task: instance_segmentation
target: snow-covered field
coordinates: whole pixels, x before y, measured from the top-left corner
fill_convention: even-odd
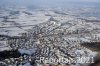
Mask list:
[[[9,10],[2,10],[4,11],[0,10],[0,34],[2,34],[12,36],[16,36],[20,34],[20,33],[24,33],[24,32],[28,30],[26,29],[30,29],[35,25],[40,23],[47,22],[50,17],[46,16],[45,17],[45,12],[39,11],[27,12],[26,8],[25,10],[23,9],[19,9],[13,10],[7,9]]]

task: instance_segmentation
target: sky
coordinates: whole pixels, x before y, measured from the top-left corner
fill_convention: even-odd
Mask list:
[[[0,5],[8,5],[6,6],[10,5],[14,5],[12,6],[17,5],[30,6],[30,5],[39,6],[60,6],[64,5],[64,6],[68,4],[70,5],[74,5],[81,4],[83,5],[87,3],[91,4],[92,2],[92,4],[95,3],[100,3],[100,0],[0,0]]]

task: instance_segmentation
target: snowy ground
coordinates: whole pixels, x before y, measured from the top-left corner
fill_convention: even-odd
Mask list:
[[[16,10],[9,9],[7,10],[4,9],[0,10],[0,35],[5,35],[4,37],[0,36],[0,51],[9,50],[17,48],[18,50],[21,54],[25,54],[31,56],[29,55],[34,55],[35,57],[39,55],[39,54],[42,56],[53,57],[54,54],[59,57],[65,57],[71,58],[67,56],[67,52],[69,56],[70,55],[73,55],[73,57],[76,57],[77,55],[86,57],[87,56],[96,56],[97,52],[94,52],[89,49],[85,47],[80,46],[81,43],[88,42],[99,42],[100,40],[100,23],[95,21],[97,21],[99,20],[95,17],[91,17],[85,18],[84,16],[84,20],[81,16],[80,18],[75,16],[76,15],[70,15],[65,12],[63,14],[63,11],[47,10],[41,10],[29,11],[26,9],[14,9]],[[24,39],[20,38],[14,38],[15,40],[11,39],[15,36],[19,37],[22,36],[22,33],[28,33],[26,34]],[[22,66],[31,66],[30,63],[26,63],[29,61],[25,60],[26,61],[28,61]],[[95,22],[86,22],[93,20],[93,18]],[[9,40],[13,41],[11,43],[7,43],[7,41],[11,41]],[[9,37],[5,37],[8,36],[10,36]],[[36,55],[34,54],[37,53]],[[10,39],[8,38],[10,37]],[[6,61],[5,59],[4,61]],[[14,62],[13,60],[12,62]],[[84,66],[86,66],[85,64]],[[48,54],[49,53],[51,54]]]

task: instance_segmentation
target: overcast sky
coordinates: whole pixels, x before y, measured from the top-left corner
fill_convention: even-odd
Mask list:
[[[33,5],[37,6],[46,5],[44,6],[49,5],[49,6],[52,5],[50,6],[61,5],[65,5],[70,3],[70,6],[72,4],[79,3],[77,4],[86,3],[100,3],[100,0],[0,0],[0,5]]]

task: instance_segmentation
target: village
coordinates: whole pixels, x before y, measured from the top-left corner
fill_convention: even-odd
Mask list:
[[[35,60],[37,60],[36,57],[57,58],[61,58],[70,59],[68,60],[75,58],[76,62],[78,60],[74,57],[95,57],[97,53],[96,51],[93,51],[89,49],[85,43],[91,43],[100,42],[100,24],[95,22],[85,22],[89,20],[91,21],[91,19],[84,19],[71,15],[69,15],[60,11],[60,12],[55,11],[51,10],[43,10],[29,11],[24,8],[20,8],[15,10],[9,9],[0,10],[0,52],[3,53],[7,51],[9,51],[8,56],[9,57],[5,58],[0,57],[0,63],[3,66],[25,66],[28,64],[28,66],[37,66],[35,64],[38,66],[42,66],[44,64],[42,63],[35,63]],[[57,63],[54,65],[54,63],[52,63],[49,65],[54,66],[67,66],[65,65],[74,66],[82,66],[80,65],[86,66],[86,64],[78,63],[67,63],[63,64]],[[13,56],[13,52],[15,51],[16,56]],[[46,66],[48,66],[49,63],[48,62]],[[11,55],[10,53],[11,51]],[[9,56],[10,54],[10,58]],[[91,46],[90,47],[91,49]],[[6,57],[6,54],[5,55]],[[59,65],[56,65],[57,64]]]

